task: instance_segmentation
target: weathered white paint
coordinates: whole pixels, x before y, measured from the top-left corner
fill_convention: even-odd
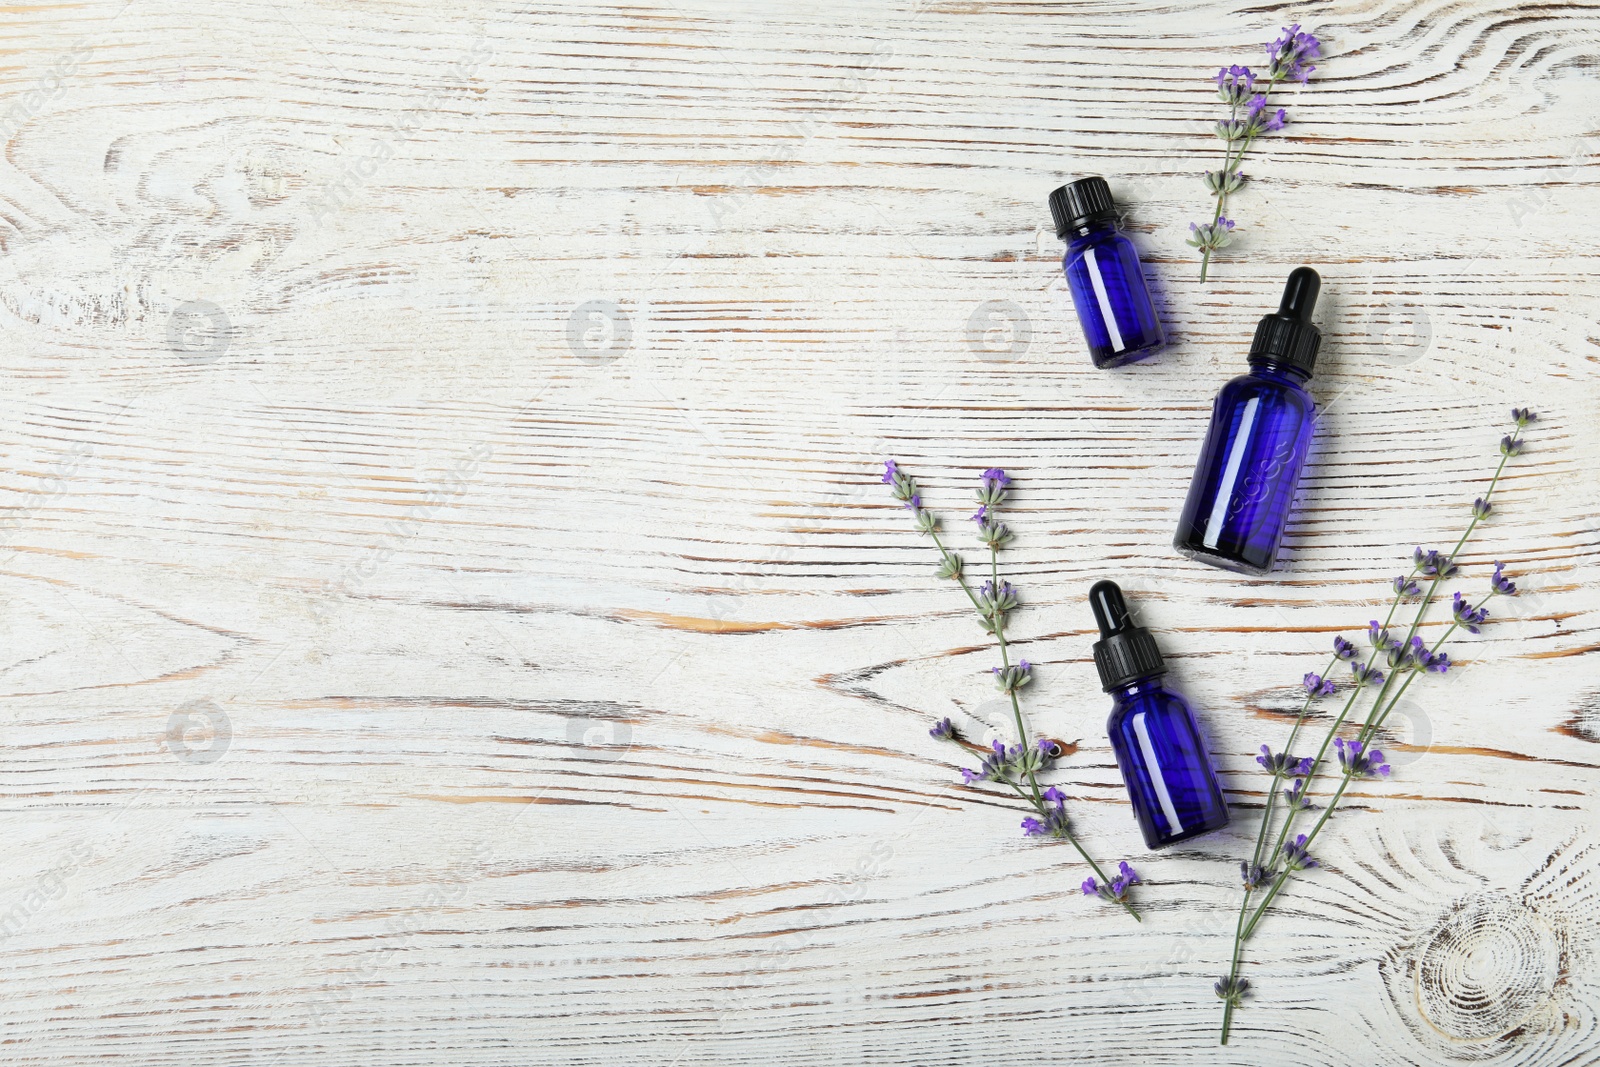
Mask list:
[[[5,183],[0,188],[0,623],[4,628],[4,1063],[81,1063],[115,1055],[146,1064],[1069,1063],[1590,1064],[1597,1052],[1595,769],[1600,757],[1600,595],[1582,578],[1600,553],[1596,10],[1583,4],[1341,2],[1284,9],[1149,3],[470,4],[96,1],[10,8],[1,27]],[[1470,559],[1469,582],[1503,558],[1533,595],[1459,652],[1464,669],[1418,688],[1395,779],[1360,790],[1321,851],[1327,867],[1296,888],[1252,945],[1235,1045],[1213,1049],[1237,874],[1262,784],[1255,747],[1282,740],[1294,685],[1337,633],[1363,627],[1403,555],[1458,531],[1511,403],[1543,415]],[[995,657],[876,476],[885,454],[917,473],[961,544],[974,473],[998,463],[1018,477],[1008,572],[1024,590],[1014,637],[1040,669],[1027,703],[1040,730],[1080,744],[1057,775],[1090,847],[1145,871],[1143,926],[1079,896],[1075,856],[1020,840],[1014,804],[962,787],[925,725],[938,714],[1001,724],[985,672]],[[1322,423],[1284,571],[1255,582],[1182,561],[1167,546],[1209,405],[1292,265],[1323,271]],[[1083,593],[1106,574],[1124,582],[1204,717],[1239,817],[1229,832],[1155,858],[1143,855],[1105,741]],[[1043,198],[1062,179],[1103,172],[1126,207],[1175,345],[1158,363],[1102,374],[1087,364],[1065,301]],[[1328,37],[1330,55],[1236,200],[1242,240],[1203,288],[1183,239],[1215,157],[1209,77],[1296,18]]]

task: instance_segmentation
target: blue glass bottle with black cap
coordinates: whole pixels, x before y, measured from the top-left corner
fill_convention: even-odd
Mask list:
[[[1075,309],[1095,367],[1115,367],[1146,358],[1164,346],[1164,336],[1145,282],[1139,257],[1133,243],[1117,228],[1117,212],[1105,179],[1088,176],[1053,190],[1048,199],[1058,238],[1068,242],[1062,265]]]
[[[1195,715],[1183,698],[1163,685],[1166,667],[1150,631],[1133,624],[1119,585],[1107,579],[1092,586],[1088,599],[1101,635],[1092,650],[1104,691],[1113,695],[1113,710],[1107,722],[1110,742],[1147,848],[1156,849],[1227,826],[1229,813]]]
[[[1306,387],[1315,365],[1321,334],[1310,320],[1320,289],[1320,277],[1311,267],[1299,267],[1290,274],[1277,312],[1260,319],[1248,356],[1249,372],[1228,382],[1217,395],[1211,419],[1173,542],[1176,550],[1187,557],[1222,568],[1258,576],[1268,574],[1276,562],[1314,427],[1315,404]]]

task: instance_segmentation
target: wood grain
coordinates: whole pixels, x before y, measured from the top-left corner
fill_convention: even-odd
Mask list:
[[[963,1064],[986,1061],[1278,1064],[1600,1064],[1595,783],[1600,761],[1600,479],[1599,8],[1592,4],[1345,0],[1275,10],[1230,3],[473,4],[92,0],[8,7],[0,32],[0,595],[3,822],[13,858],[0,886],[0,1062],[192,1064]],[[1392,734],[1396,779],[1358,790],[1306,878],[1251,943],[1251,999],[1226,1050],[1213,1045],[1241,858],[1264,787],[1252,755],[1285,735],[1297,679],[1371,616],[1401,558],[1458,532],[1513,402],[1541,414],[1466,567],[1474,584],[1502,559],[1527,592],[1415,697]],[[877,477],[881,457],[899,458],[958,532],[976,472],[1000,464],[1017,477],[1007,571],[1023,590],[1018,649],[1040,667],[1027,704],[1039,731],[1079,744],[1054,775],[1095,853],[1140,864],[1143,925],[1083,900],[1075,855],[1021,840],[1014,804],[960,784],[926,724],[948,713],[971,732],[1005,725],[985,676],[995,657]],[[1211,403],[1292,265],[1323,272],[1319,435],[1280,571],[1249,581],[1180,560],[1167,545]],[[1229,830],[1153,858],[1142,852],[1106,742],[1083,593],[1100,576],[1123,582],[1205,721],[1237,818]],[[1122,203],[1174,343],[1158,362],[1107,374],[1089,366],[1061,282],[1043,197],[1078,174],[1105,173]],[[1325,37],[1328,55],[1238,195],[1241,241],[1202,287],[1183,236],[1205,207],[1197,172],[1214,164],[1210,75],[1297,19]]]

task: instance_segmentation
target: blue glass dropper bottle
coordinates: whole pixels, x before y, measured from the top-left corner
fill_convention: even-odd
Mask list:
[[[1278,312],[1260,319],[1248,356],[1249,372],[1228,382],[1219,393],[1174,540],[1174,548],[1185,556],[1222,568],[1259,576],[1267,574],[1275,563],[1313,430],[1315,405],[1305,386],[1313,371],[1322,335],[1309,320],[1319,294],[1320,278],[1310,267],[1299,267],[1289,275]]]
[[[1117,213],[1106,181],[1099,177],[1088,177],[1066,184],[1051,193],[1048,200],[1058,237],[1068,242],[1062,266],[1094,366],[1107,369],[1143,359],[1159,350],[1165,344],[1162,329],[1149,295],[1136,248],[1116,227]]]
[[[1226,826],[1230,816],[1194,714],[1183,698],[1163,686],[1164,662],[1149,630],[1133,625],[1119,585],[1106,579],[1092,586],[1088,598],[1102,637],[1092,649],[1104,691],[1113,694],[1114,706],[1107,723],[1111,744],[1147,848],[1155,849]]]

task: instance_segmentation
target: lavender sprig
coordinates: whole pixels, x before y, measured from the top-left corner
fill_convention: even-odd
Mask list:
[[[937,576],[955,580],[970,600],[983,629],[996,637],[1002,664],[992,669],[996,687],[1010,699],[1018,741],[1010,745],[996,739],[987,750],[968,745],[949,717],[938,721],[929,731],[930,736],[982,752],[979,767],[959,769],[967,786],[990,782],[1008,786],[1033,808],[1035,814],[1021,821],[1024,835],[1049,840],[1064,840],[1073,846],[1095,873],[1085,884],[1085,892],[1117,904],[1139,921],[1143,920],[1128,898],[1129,889],[1141,879],[1125,861],[1121,865],[1119,878],[1110,878],[1084,849],[1072,830],[1065,808],[1065,795],[1054,786],[1041,790],[1036,776],[1049,767],[1062,751],[1058,743],[1043,737],[1030,744],[1017,693],[1033,680],[1033,666],[1024,658],[1012,663],[1005,631],[1010,614],[1022,605],[1017,589],[998,574],[998,549],[1014,538],[1008,527],[997,516],[1007,497],[1012,479],[999,467],[983,471],[977,493],[978,509],[972,516],[979,541],[990,550],[990,576],[976,593],[969,583],[962,559],[945,547],[939,535],[939,521],[923,504],[915,479],[901,471],[894,460],[886,460],[883,481],[914,516],[918,530],[932,538],[940,558]]]
[[[1245,177],[1238,167],[1258,136],[1283,129],[1288,119],[1284,109],[1269,110],[1269,96],[1281,81],[1292,80],[1304,84],[1315,67],[1306,61],[1321,57],[1321,41],[1296,25],[1285,28],[1279,38],[1267,44],[1268,70],[1258,93],[1258,77],[1250,68],[1237,65],[1222,68],[1215,77],[1219,98],[1229,106],[1228,118],[1217,121],[1214,132],[1226,145],[1222,169],[1204,174],[1204,184],[1216,202],[1212,220],[1205,224],[1191,223],[1188,244],[1202,252],[1200,281],[1205,282],[1213,253],[1231,244],[1236,223],[1225,216],[1229,196],[1241,187]]]
[[[1497,561],[1487,594],[1474,603],[1457,592],[1452,601],[1453,622],[1431,646],[1417,633],[1443,582],[1459,572],[1457,560],[1476,527],[1493,512],[1491,501],[1508,460],[1524,449],[1519,432],[1537,418],[1528,408],[1511,411],[1517,430],[1501,440],[1501,459],[1484,494],[1473,502],[1465,530],[1449,553],[1416,548],[1411,574],[1395,578],[1389,609],[1383,621],[1372,620],[1368,628],[1370,651],[1362,663],[1352,642],[1336,636],[1330,667],[1341,660],[1350,661],[1353,682],[1343,707],[1329,728],[1315,757],[1303,762],[1274,756],[1266,745],[1257,761],[1274,774],[1251,862],[1241,864],[1244,886],[1229,972],[1215,986],[1224,1003],[1221,1042],[1226,1045],[1233,1016],[1249,983],[1239,976],[1243,946],[1292,875],[1319,866],[1309,850],[1353,780],[1386,777],[1392,770],[1372,742],[1415,678],[1426,673],[1446,673],[1453,665],[1442,647],[1460,628],[1475,634],[1488,619],[1487,601],[1496,596],[1516,595],[1516,588]],[[1330,746],[1334,748],[1341,771],[1338,784],[1310,831],[1289,838],[1300,815],[1313,808],[1306,794],[1324,765]],[[1307,696],[1284,749],[1292,749],[1312,701],[1325,694],[1324,674],[1307,676],[1302,685]],[[1377,693],[1353,741],[1338,734],[1359,699],[1374,688]],[[1288,776],[1297,778],[1292,789],[1282,789],[1285,810],[1274,846],[1266,848],[1281,783]],[[1400,603],[1414,600],[1418,603],[1411,625],[1398,637],[1391,629]],[[1381,656],[1389,668],[1387,674],[1374,665]],[[1262,889],[1265,894],[1258,904],[1251,898]]]

